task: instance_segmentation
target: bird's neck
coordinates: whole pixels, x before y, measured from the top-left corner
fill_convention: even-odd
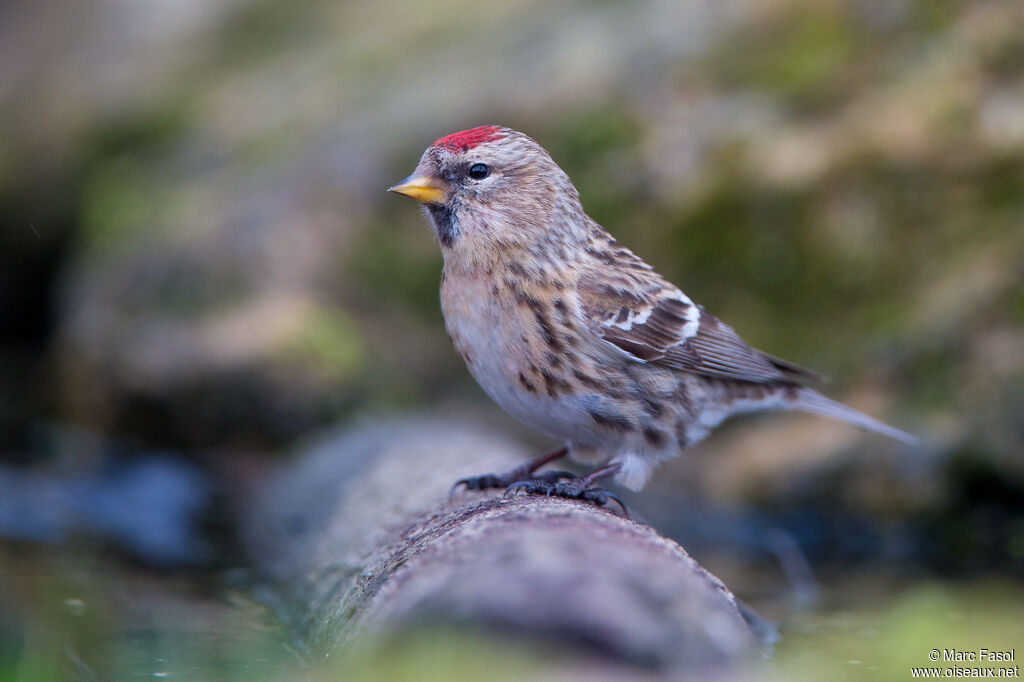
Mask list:
[[[482,211],[460,213],[447,217],[454,222],[453,237],[447,240],[442,233],[446,226],[435,223],[447,273],[472,276],[507,272],[515,276],[540,275],[555,271],[563,265],[582,261],[588,243],[587,232],[579,227],[592,222],[579,210],[560,206],[543,215],[524,216]]]

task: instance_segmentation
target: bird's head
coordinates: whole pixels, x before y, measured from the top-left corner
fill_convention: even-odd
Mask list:
[[[414,172],[388,190],[413,198],[423,204],[447,256],[450,251],[468,251],[482,256],[495,250],[504,251],[555,237],[550,231],[561,232],[579,222],[578,218],[582,213],[577,192],[566,175],[554,162],[545,150],[528,136],[510,129],[496,126],[483,126],[441,137],[427,148]]]

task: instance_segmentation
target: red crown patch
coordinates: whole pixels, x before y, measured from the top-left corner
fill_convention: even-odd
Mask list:
[[[466,151],[479,145],[499,138],[503,136],[502,128],[495,126],[482,126],[451,134],[440,138],[433,143],[433,147],[445,148],[454,151]]]

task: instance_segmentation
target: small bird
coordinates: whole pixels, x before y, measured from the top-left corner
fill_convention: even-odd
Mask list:
[[[800,410],[838,419],[910,444],[915,438],[808,388],[818,375],[749,347],[731,328],[688,297],[586,215],[572,181],[541,146],[525,134],[500,126],[483,126],[441,137],[425,150],[413,174],[388,189],[421,202],[437,236],[444,257],[440,294],[446,329],[473,377],[494,401],[525,424],[564,442],[565,446],[505,474],[476,476],[456,482],[470,489],[499,488],[588,500],[601,504],[620,499],[594,484],[611,476],[627,489],[641,490],[658,464],[700,440],[730,415],[763,410]],[[567,454],[583,463],[604,465],[579,478],[565,471],[537,472],[540,467]]]

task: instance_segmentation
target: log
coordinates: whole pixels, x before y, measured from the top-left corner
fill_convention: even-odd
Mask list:
[[[522,641],[557,642],[561,650],[647,669],[714,668],[756,657],[760,648],[726,586],[696,563],[679,545],[647,526],[590,503],[526,495],[504,499],[500,491],[460,493],[448,501],[449,487],[461,476],[508,470],[531,456],[524,447],[475,424],[424,418],[370,422],[328,437],[284,466],[253,500],[243,540],[259,584],[258,598],[273,607],[301,647],[316,657],[339,651],[364,638],[388,636],[419,627],[464,629]]]

